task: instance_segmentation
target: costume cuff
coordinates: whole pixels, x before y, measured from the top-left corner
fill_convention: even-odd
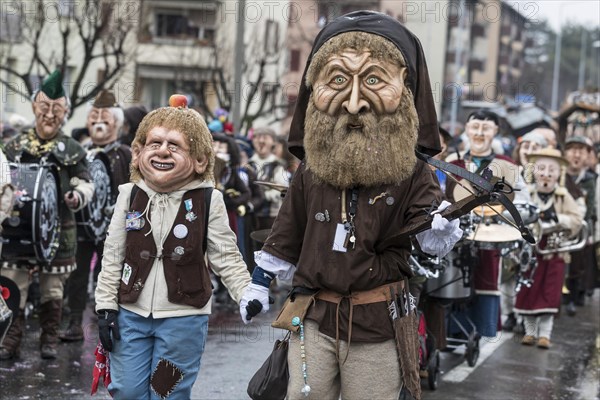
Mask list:
[[[294,265],[275,256],[265,251],[256,251],[254,254],[254,259],[256,264],[264,270],[276,275],[279,279],[284,280],[290,280],[293,276],[295,271],[295,267]]]

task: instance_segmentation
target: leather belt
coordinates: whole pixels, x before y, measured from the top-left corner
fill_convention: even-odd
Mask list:
[[[316,295],[316,299],[325,301],[336,304],[336,355],[338,362],[340,361],[339,354],[339,323],[340,305],[343,299],[348,299],[350,306],[348,328],[348,348],[343,363],[345,363],[348,357],[352,333],[353,309],[354,305],[359,305],[370,304],[380,302],[388,302],[391,300],[390,295],[392,288],[394,293],[401,293],[404,286],[404,281],[399,281],[380,286],[366,291],[357,291],[346,295],[322,288]]]

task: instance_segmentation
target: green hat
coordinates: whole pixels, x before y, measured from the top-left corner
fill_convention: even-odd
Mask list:
[[[41,86],[40,91],[47,95],[52,100],[58,99],[66,96],[62,84],[62,75],[58,69],[57,69],[48,76],[43,82]]]

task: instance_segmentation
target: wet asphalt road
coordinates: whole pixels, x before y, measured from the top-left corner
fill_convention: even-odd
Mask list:
[[[496,338],[481,338],[481,359],[474,368],[468,367],[460,350],[441,354],[442,364],[438,390],[432,391],[423,383],[423,400],[466,399],[581,400],[600,399],[598,384],[600,377],[600,357],[598,353],[600,325],[600,291],[596,290],[595,297],[587,300],[586,306],[579,308],[577,317],[562,316],[556,320],[552,338],[553,346],[550,350],[521,346],[519,335],[503,334]],[[20,359],[0,362],[0,396],[1,400],[56,399],[111,399],[107,392],[102,386],[94,397],[90,397],[91,373],[94,360],[93,352],[97,341],[97,332],[90,306],[84,320],[86,327],[86,341],[60,345],[60,358],[50,361],[40,360],[38,347],[37,320],[29,319]],[[275,315],[273,311],[261,317],[255,324],[246,326],[241,323],[235,307],[219,306],[211,317],[209,334],[200,373],[193,390],[193,399],[246,399],[246,385],[252,375],[260,366],[270,351],[275,340],[283,337],[283,332],[269,327]]]

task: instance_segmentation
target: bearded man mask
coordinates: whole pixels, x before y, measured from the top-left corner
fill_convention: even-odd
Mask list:
[[[416,160],[414,152],[418,133],[418,119],[411,90],[403,84],[408,72],[404,58],[396,46],[381,36],[357,31],[338,35],[328,41],[314,56],[306,75],[306,84],[312,88],[306,116],[304,145],[306,149],[307,164],[317,178],[323,182],[339,188],[397,183],[409,177],[413,171]]]

